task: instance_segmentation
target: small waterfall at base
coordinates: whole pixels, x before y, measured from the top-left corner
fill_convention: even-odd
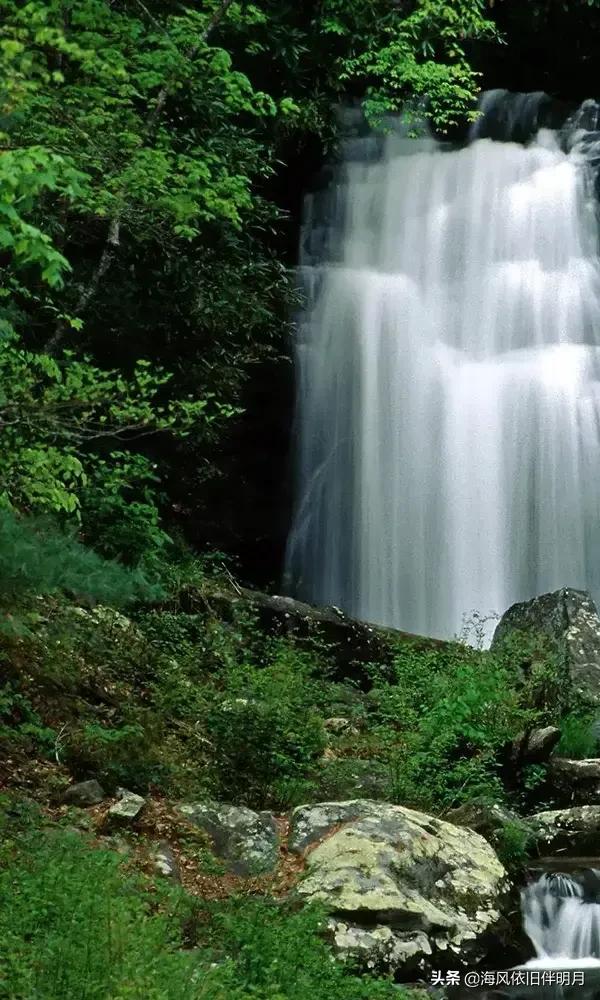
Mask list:
[[[600,594],[600,286],[593,172],[600,147],[596,106],[588,101],[561,134],[543,127],[525,144],[488,138],[498,124],[519,136],[535,127],[544,94],[519,101],[500,92],[483,98],[483,115],[467,148],[447,150],[430,139],[412,140],[397,134],[353,140],[336,184],[309,204],[302,269],[309,298],[298,331],[298,496],[287,561],[288,586],[299,596],[318,604],[334,604],[357,617],[439,637],[456,636],[466,613],[502,612],[513,603],[567,585]]]
[[[557,873],[545,874],[524,889],[522,895],[522,905],[524,928],[534,947],[537,957],[527,964],[563,968],[573,964],[580,967],[586,965],[600,966],[600,872],[591,871],[578,877]]]

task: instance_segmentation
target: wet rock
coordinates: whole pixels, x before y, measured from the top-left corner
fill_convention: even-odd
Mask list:
[[[192,824],[205,831],[211,841],[214,854],[224,861],[231,872],[241,875],[251,875],[274,871],[278,858],[278,836],[274,817],[268,812],[256,812],[245,807],[216,803],[181,804],[178,809]]]
[[[108,811],[107,818],[108,823],[112,825],[126,825],[135,822],[139,817],[146,804],[146,800],[141,796],[125,789],[121,788],[117,790],[118,801],[111,806]]]
[[[72,784],[65,792],[63,796],[63,801],[67,804],[84,808],[98,804],[103,801],[106,796],[105,791],[97,780],[92,779]]]
[[[600,700],[600,618],[591,596],[586,592],[565,588],[523,603],[515,604],[504,614],[495,631],[491,649],[498,650],[518,640],[521,635],[525,639],[536,638],[554,658],[559,668],[577,691],[596,700]]]
[[[528,822],[532,829],[540,854],[550,854],[558,851],[573,855],[600,854],[600,806],[590,805],[557,810],[539,812],[530,817]]]
[[[503,924],[500,909],[508,884],[505,870],[487,841],[474,832],[403,807],[365,800],[341,803],[324,803],[299,808],[292,813],[292,848],[306,853],[306,875],[296,890],[305,901],[324,903],[332,913],[330,929],[338,951],[368,967],[405,974],[412,970],[478,962],[484,957]]]

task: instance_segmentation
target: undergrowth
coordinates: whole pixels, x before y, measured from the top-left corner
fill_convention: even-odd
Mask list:
[[[387,981],[362,977],[334,959],[323,937],[323,914],[309,909],[294,912],[267,899],[235,900],[207,905],[174,889],[158,888],[126,868],[120,855],[87,842],[82,834],[43,825],[31,807],[4,796],[0,800],[0,937],[0,997],[14,1000],[268,1000],[402,1000],[407,994]]]

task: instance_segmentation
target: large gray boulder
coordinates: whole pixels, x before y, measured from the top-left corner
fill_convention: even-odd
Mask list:
[[[278,860],[278,837],[276,824],[273,816],[267,812],[256,812],[244,806],[235,806],[219,803],[195,803],[178,805],[178,811],[191,823],[205,832],[210,840],[215,855],[224,861],[229,871],[239,875],[253,875],[274,871]]]
[[[500,907],[508,882],[505,870],[489,844],[479,834],[407,808],[366,800],[340,803],[325,803],[297,808],[291,816],[290,849],[303,852],[306,859],[306,874],[296,890],[303,900],[325,904],[331,915],[330,930],[338,952],[368,968],[402,973],[433,967],[473,963],[483,958],[503,926]]]
[[[551,854],[557,851],[566,854],[600,856],[600,806],[591,805],[565,809],[539,812],[530,817],[528,821],[536,839],[538,850],[541,854]]]
[[[529,601],[513,605],[502,617],[495,631],[491,649],[497,650],[522,636],[526,639],[537,639],[549,653],[555,657],[559,668],[572,684],[574,689],[596,700],[600,700],[600,618],[593,600],[587,592],[564,588],[555,592],[543,595]]]

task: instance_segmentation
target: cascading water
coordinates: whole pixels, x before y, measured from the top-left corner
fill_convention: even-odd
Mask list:
[[[524,889],[522,895],[524,929],[531,940],[537,956],[530,964],[538,964],[547,967],[554,965],[562,968],[570,964],[584,965],[589,964],[600,965],[600,872],[590,871],[587,878],[588,883],[594,883],[591,889],[586,884],[586,878],[578,878],[563,874],[545,874]]]
[[[484,138],[499,122],[511,130],[542,107],[542,94],[520,102],[495,94],[484,98],[481,117],[466,148],[448,151],[431,140],[409,140],[396,134],[367,143],[367,157],[346,163],[329,197],[328,220],[309,210],[303,268],[309,299],[298,334],[299,410],[299,494],[288,549],[288,581],[295,593],[316,604],[335,604],[357,617],[439,637],[456,635],[466,613],[501,612],[513,603],[565,585],[600,592],[600,277],[592,170],[594,107],[586,102],[579,119],[561,135],[542,128],[527,145]]]

